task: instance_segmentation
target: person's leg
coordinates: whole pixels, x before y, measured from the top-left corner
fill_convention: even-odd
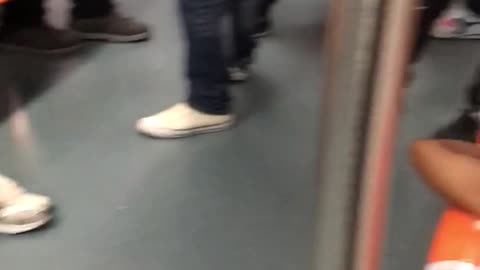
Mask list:
[[[233,49],[232,58],[229,64],[229,72],[230,80],[234,82],[242,82],[249,78],[248,67],[252,61],[252,55],[256,44],[255,40],[252,36],[254,28],[253,20],[255,17],[255,2],[250,0],[235,0],[231,2],[231,12],[233,19]]]
[[[74,18],[72,26],[73,29],[81,34],[84,39],[95,40],[100,40],[114,42],[132,42],[145,40],[149,38],[149,32],[147,26],[132,19],[118,14],[115,9],[115,6],[112,0],[74,0],[73,16]]]
[[[0,32],[0,48],[18,50],[29,52],[44,53],[58,53],[67,52],[79,48],[82,44],[78,36],[70,31],[60,30],[54,29],[46,24],[43,19],[45,13],[44,8],[44,0],[12,0],[5,3],[3,17],[3,23]]]
[[[186,34],[188,45],[188,66],[187,75],[190,81],[191,88],[188,100],[190,105],[194,108],[200,111],[211,114],[225,114],[229,112],[229,104],[230,98],[227,92],[227,70],[225,58],[223,54],[221,31],[221,20],[227,9],[226,0],[181,0],[181,10],[183,22],[186,30]]]
[[[233,118],[230,112],[230,97],[227,91],[228,81],[226,61],[222,51],[221,28],[222,18],[227,9],[227,0],[180,0],[180,11],[186,34],[187,50],[187,74],[190,89],[187,102],[178,104],[156,115],[140,119],[137,123],[137,130],[142,133],[153,137],[164,138],[173,138],[184,137],[197,134],[223,130],[232,125]]]
[[[261,0],[259,6],[257,14],[258,17],[265,18],[269,16],[270,15],[270,11],[272,7],[277,1],[278,0]]]
[[[278,1],[276,0],[259,0],[256,15],[256,19],[254,33],[254,37],[257,38],[266,37],[264,36],[270,35],[269,34],[271,30],[271,19],[270,15],[272,6]]]

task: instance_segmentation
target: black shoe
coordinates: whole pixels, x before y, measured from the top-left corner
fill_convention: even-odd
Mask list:
[[[467,112],[462,113],[458,118],[446,126],[437,131],[433,136],[434,139],[438,139],[459,140],[468,142],[475,143],[476,139],[477,127],[477,122],[474,118],[472,112],[465,111]]]
[[[130,18],[124,17],[118,14],[114,13],[104,17],[85,19],[76,19],[72,25],[72,28],[80,34],[85,40],[95,40],[111,42],[118,42],[122,43],[142,41],[149,39],[150,35],[148,28],[145,24],[136,21]]]
[[[434,138],[439,139],[447,139],[460,140],[469,142],[476,143],[476,135],[479,130],[480,126],[480,66],[475,73],[473,82],[470,85],[467,90],[466,101],[466,105],[467,109],[454,121],[445,127],[435,133]]]
[[[58,54],[70,52],[80,48],[83,44],[82,39],[75,32],[67,30],[58,30],[45,26],[40,26],[36,27],[19,29],[6,29],[0,32],[0,48],[11,50],[35,53],[52,54]]]
[[[271,33],[271,20],[265,17],[258,20],[258,21],[255,27],[254,32],[252,36],[253,38],[258,39],[266,37],[270,35]]]

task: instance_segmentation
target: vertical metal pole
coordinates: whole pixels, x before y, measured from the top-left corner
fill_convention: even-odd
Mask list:
[[[374,68],[378,34],[378,24],[381,13],[381,0],[331,0],[329,19],[326,29],[326,85],[322,92],[320,135],[320,158],[318,190],[317,219],[317,233],[315,251],[315,269],[322,270],[330,269],[341,270],[349,270],[352,264],[352,246],[355,230],[355,217],[357,209],[358,195],[357,189],[363,154],[362,154],[365,131],[364,115],[368,110],[371,76]]]
[[[417,23],[415,11],[417,0],[390,0],[386,5],[378,58],[377,71],[374,79],[369,126],[366,141],[366,148],[360,188],[359,208],[357,224],[358,228],[355,244],[353,270],[376,270],[380,268],[387,214],[390,192],[389,188],[398,123],[402,104],[406,70],[410,62],[411,50],[416,22]]]
[[[410,50],[415,20],[415,0],[336,0],[331,3],[330,21],[327,27],[327,84],[322,96],[322,104],[320,150],[320,170],[317,211],[318,225],[315,252],[315,269],[358,270],[378,270],[380,266],[386,220],[386,207],[389,202],[389,182],[393,152],[402,97],[405,70],[410,60]]]

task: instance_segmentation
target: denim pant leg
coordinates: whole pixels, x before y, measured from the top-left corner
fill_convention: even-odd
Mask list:
[[[180,9],[186,34],[187,48],[187,75],[190,85],[190,90],[188,100],[189,104],[194,108],[205,113],[212,114],[225,114],[229,112],[230,98],[227,91],[227,68],[222,46],[221,27],[222,18],[227,9],[227,0],[180,0]]]
[[[246,62],[251,63],[253,51],[256,46],[256,41],[252,38],[253,34],[255,21],[255,13],[258,7],[256,0],[233,0],[231,4],[231,12],[233,19],[233,40],[234,50],[232,62],[233,65]]]
[[[258,0],[259,2],[259,3],[256,14],[259,17],[263,19],[264,18],[269,15],[270,11],[272,7],[277,1],[278,0]]]

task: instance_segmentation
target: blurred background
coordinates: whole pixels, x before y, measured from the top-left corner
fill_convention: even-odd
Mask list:
[[[3,267],[17,270],[36,269],[199,269],[321,269],[396,270],[423,268],[433,232],[444,204],[421,183],[408,162],[407,148],[415,139],[435,137],[472,140],[472,124],[462,113],[468,106],[466,91],[475,77],[480,47],[480,15],[465,1],[445,1],[443,8],[427,1],[365,0],[302,0],[274,2],[255,27],[256,48],[249,58],[224,68],[230,82],[215,81],[215,87],[221,84],[232,97],[230,114],[235,116],[235,125],[224,132],[171,140],[140,128],[137,120],[182,100],[191,101],[196,77],[208,76],[216,63],[203,53],[216,53],[207,43],[222,40],[228,54],[238,46],[236,15],[213,8],[243,1],[147,0],[116,1],[109,19],[102,19],[99,33],[92,30],[99,22],[86,20],[81,11],[73,11],[79,2],[44,0],[38,13],[32,3],[16,4],[25,0],[12,0],[3,4],[0,41],[0,171],[6,178],[0,177],[0,262]],[[154,118],[159,131],[166,132],[163,124],[180,123],[185,114],[194,115],[189,121],[215,121],[195,110]],[[11,208],[26,191],[19,187],[50,197],[53,208],[39,210],[35,200],[23,202],[21,211]],[[220,37],[210,37],[213,21],[209,21],[216,11],[222,16]],[[420,38],[425,41],[415,60],[411,56]],[[423,22],[435,7],[439,10],[428,25]],[[77,33],[84,34],[81,48],[77,48]],[[17,219],[18,211],[34,217]],[[89,11],[98,11],[104,7],[91,5]],[[194,61],[195,47],[202,53]]]

